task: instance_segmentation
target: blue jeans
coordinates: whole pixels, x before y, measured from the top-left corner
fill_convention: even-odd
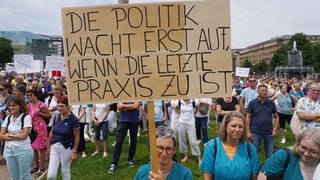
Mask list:
[[[103,140],[108,140],[108,125],[109,125],[108,121],[104,121],[102,122],[97,126],[98,125],[94,125],[95,137],[96,140],[100,140],[100,135],[101,129],[102,127],[103,135]]]
[[[19,147],[5,147],[5,149],[4,149],[9,173],[12,180],[21,180],[19,179],[27,180],[31,180],[32,178],[30,172],[30,167],[33,159],[33,155],[34,153],[30,145],[30,149],[23,149]]]
[[[273,153],[274,142],[274,138],[270,135],[261,135],[253,133],[252,134],[252,143],[255,147],[257,151],[258,154],[260,151],[260,147],[262,140],[263,140],[265,152],[266,154],[266,158],[269,158]]]
[[[197,140],[201,140],[201,131],[202,133],[203,139],[203,143],[206,143],[208,140],[208,132],[207,128],[208,124],[207,125],[208,119],[208,117],[195,117],[195,122],[196,132]]]

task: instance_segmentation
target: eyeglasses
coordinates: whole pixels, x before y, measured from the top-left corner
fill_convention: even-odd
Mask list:
[[[157,152],[162,153],[164,152],[162,151],[166,151],[167,155],[168,154],[174,153],[172,152],[176,149],[175,148],[169,147],[157,146],[156,148]]]
[[[27,96],[34,96],[32,95],[34,94],[31,93],[27,94]]]
[[[320,90],[318,89],[314,89],[310,90],[313,92],[317,92],[320,93]]]
[[[249,82],[256,82],[256,80],[249,80]]]
[[[306,146],[300,144],[299,147],[301,152],[303,153],[307,152],[311,154],[312,156],[316,156],[320,154],[320,152],[316,150],[309,148]]]
[[[12,107],[17,106],[17,104],[8,104],[8,107]]]
[[[6,90],[4,88],[0,88],[0,91]]]

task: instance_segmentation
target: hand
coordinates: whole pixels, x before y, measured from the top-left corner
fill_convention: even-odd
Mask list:
[[[156,174],[151,171],[149,173],[149,179],[152,180],[164,180],[167,179],[163,176],[159,174]]]
[[[275,137],[277,132],[275,131],[273,131],[271,136],[274,138]]]
[[[96,119],[93,120],[93,121],[96,126],[99,126],[99,121]]]
[[[247,111],[244,107],[243,110],[242,110],[245,115],[247,112]]]
[[[72,150],[70,157],[71,162],[74,162],[76,160],[77,156],[77,152],[73,151]]]
[[[49,159],[50,157],[50,146],[48,146],[45,153],[46,159]]]
[[[36,114],[39,115],[40,115],[41,112],[40,109],[36,109]]]

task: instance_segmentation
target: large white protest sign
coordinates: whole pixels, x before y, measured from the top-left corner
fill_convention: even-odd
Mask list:
[[[33,55],[31,54],[23,54],[21,55],[14,55],[14,66],[15,70],[18,74],[29,73],[31,70],[32,72],[33,66],[32,68],[33,64]]]
[[[66,73],[69,99],[72,104],[78,104],[95,103],[108,101],[115,102],[133,100],[174,99],[222,96],[231,96],[232,90],[232,63],[230,43],[230,2],[226,0],[210,0],[206,1],[197,1],[143,4],[126,4],[107,6],[62,8],[62,16]]]
[[[55,76],[53,75],[54,73],[52,72],[60,71],[62,76],[65,76],[65,70],[64,57],[60,56],[46,56],[46,66],[45,71],[48,71],[50,77]]]
[[[33,60],[32,65],[33,63],[33,70],[29,71],[33,73],[34,73],[38,72],[43,71],[43,61],[41,60]]]
[[[14,55],[14,66],[15,72],[17,72],[19,74],[30,73],[34,73],[38,72],[43,71],[43,61],[41,60],[33,60],[33,55],[31,54],[24,54],[22,55]]]
[[[236,67],[236,76],[241,77],[248,77],[249,76],[250,68],[246,68]]]
[[[46,65],[45,69],[50,71],[54,70],[58,71],[56,70],[63,71],[65,69],[64,64],[64,57],[60,56],[46,56]]]
[[[6,72],[10,73],[11,72],[15,71],[14,64],[12,63],[7,63],[6,66]]]

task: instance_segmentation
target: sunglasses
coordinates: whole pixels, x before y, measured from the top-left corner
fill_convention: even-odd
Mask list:
[[[0,91],[6,90],[4,88],[0,88]]]
[[[256,80],[249,80],[249,82],[256,82]]]
[[[31,93],[27,94],[27,96],[34,96],[32,95],[34,94]]]

